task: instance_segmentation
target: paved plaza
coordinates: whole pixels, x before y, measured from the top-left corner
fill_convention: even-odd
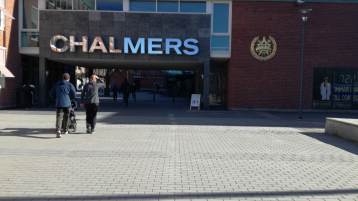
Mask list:
[[[0,110],[0,200],[168,200],[333,200],[358,200],[358,144],[335,136],[324,134],[325,117],[337,117],[356,118],[358,114],[324,113],[303,113],[304,121],[296,121],[297,113],[243,111],[189,110],[189,102],[183,98],[177,98],[175,103],[168,97],[157,97],[156,102],[152,102],[151,96],[139,93],[137,102],[130,101],[128,109],[124,109],[120,98],[115,104],[110,98],[101,98],[96,134],[85,134],[85,114],[83,109],[77,110],[78,131],[57,139],[55,133],[55,112],[53,107],[30,110]]]

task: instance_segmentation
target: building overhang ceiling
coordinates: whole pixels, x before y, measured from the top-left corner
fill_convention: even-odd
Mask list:
[[[204,61],[165,61],[159,60],[161,61],[155,60],[124,60],[102,59],[83,59],[75,58],[77,59],[65,58],[51,58],[50,60],[54,61],[68,65],[99,69],[129,69],[152,70],[193,70],[204,67]]]

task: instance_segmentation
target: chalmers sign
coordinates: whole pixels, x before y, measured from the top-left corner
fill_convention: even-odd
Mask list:
[[[134,46],[130,38],[124,38],[124,51],[121,49],[115,49],[114,37],[109,37],[109,52],[107,49],[101,37],[95,37],[88,51],[88,36],[82,36],[82,42],[78,42],[74,36],[70,36],[70,40],[65,37],[60,35],[56,35],[51,38],[50,42],[50,46],[53,51],[58,52],[65,52],[69,50],[72,52],[76,52],[76,46],[82,46],[82,51],[92,53],[96,50],[100,50],[104,53],[130,53],[129,48],[134,55],[140,50],[141,55],[146,53],[145,48],[145,38],[139,38],[136,44]],[[163,54],[163,51],[161,50],[162,46],[163,38],[148,38],[148,54]],[[170,54],[172,48],[177,54],[183,54],[179,49],[182,45],[182,41],[179,39],[166,38],[165,41],[165,54]],[[195,39],[186,39],[183,44],[186,49],[182,51],[185,55],[193,55],[197,54],[199,50],[198,46],[194,45],[199,42]],[[60,39],[66,43],[62,48],[58,48],[56,44]],[[68,46],[66,42],[70,41]]]

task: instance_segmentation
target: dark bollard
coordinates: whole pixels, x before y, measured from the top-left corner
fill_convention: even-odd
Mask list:
[[[153,102],[155,102],[155,93],[153,93]]]

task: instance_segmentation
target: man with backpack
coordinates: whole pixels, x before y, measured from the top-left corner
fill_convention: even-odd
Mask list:
[[[48,95],[52,98],[50,99],[56,100],[56,130],[57,138],[61,138],[61,126],[63,131],[64,134],[68,134],[68,124],[71,104],[71,100],[74,100],[76,97],[76,91],[74,86],[69,82],[70,78],[70,76],[67,72],[62,75],[62,79],[53,86]]]
[[[132,88],[130,84],[128,83],[127,78],[124,78],[124,82],[121,85],[120,90],[119,88],[119,93],[122,93],[123,95],[123,99],[125,106],[124,106],[127,110],[128,104],[128,98],[131,93]]]

